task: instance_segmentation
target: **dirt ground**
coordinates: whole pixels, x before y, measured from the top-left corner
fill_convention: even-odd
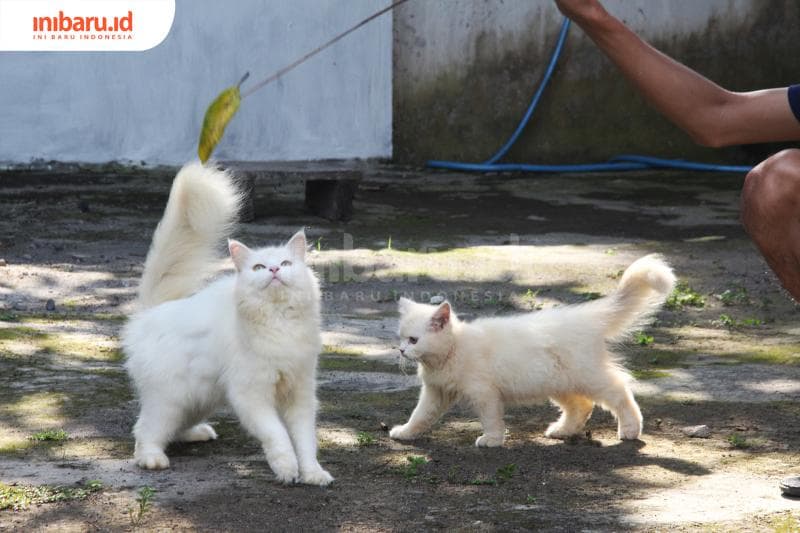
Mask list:
[[[395,531],[449,529],[471,531],[795,531],[800,529],[800,501],[781,497],[777,482],[787,474],[800,474],[800,312],[780,287],[737,222],[741,176],[657,172],[563,177],[506,175],[477,176],[382,167],[370,170],[357,195],[355,218],[347,224],[326,222],[303,211],[302,184],[258,179],[257,220],[241,226],[235,237],[255,246],[283,240],[304,225],[315,246],[310,259],[324,283],[325,352],[320,361],[320,460],[337,479],[329,488],[278,485],[255,442],[227,412],[212,420],[221,438],[211,443],[173,445],[169,471],[145,472],[133,466],[131,429],[138,407],[123,369],[118,337],[135,291],[149,239],[165,203],[173,171],[110,169],[7,171],[0,173],[0,503],[1,530],[290,530]],[[635,390],[646,422],[641,442],[618,442],[612,416],[596,409],[585,437],[567,443],[544,438],[543,431],[558,414],[550,404],[511,409],[507,414],[508,442],[503,449],[477,449],[472,445],[480,430],[475,416],[456,407],[425,437],[408,445],[390,441],[383,428],[405,421],[415,404],[418,386],[413,370],[396,362],[396,299],[403,294],[421,301],[445,294],[463,318],[513,313],[585,301],[612,291],[621,271],[634,259],[649,252],[662,252],[682,279],[683,287],[653,325],[619,348],[626,365],[638,379]],[[682,428],[704,424],[711,430],[707,438],[687,438]]]

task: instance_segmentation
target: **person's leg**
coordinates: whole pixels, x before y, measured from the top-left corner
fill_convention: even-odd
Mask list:
[[[747,175],[742,192],[741,201],[741,220],[746,230],[758,247],[769,265],[796,301],[800,302],[800,149],[789,149],[775,154],[758,165]]]

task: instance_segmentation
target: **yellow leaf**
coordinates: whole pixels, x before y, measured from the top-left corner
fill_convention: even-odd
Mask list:
[[[199,140],[198,152],[201,162],[205,163],[222,137],[226,127],[239,108],[241,99],[239,85],[228,88],[221,92],[211,104],[207,110],[204,118]]]

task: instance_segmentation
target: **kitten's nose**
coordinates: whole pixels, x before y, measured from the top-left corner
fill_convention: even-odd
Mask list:
[[[400,349],[399,347],[399,350],[402,356],[403,354],[404,356],[405,350],[405,349],[401,347]]]
[[[272,266],[274,267],[269,267],[269,271],[273,274],[277,273],[279,271],[280,267],[276,266]]]

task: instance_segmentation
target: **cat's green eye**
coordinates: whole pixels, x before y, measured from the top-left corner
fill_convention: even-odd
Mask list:
[[[291,261],[287,260],[284,260],[281,264],[282,267],[287,267],[292,265]]]
[[[261,270],[267,268],[262,264],[256,264],[252,267],[253,271],[256,271]]]
[[[418,342],[418,338],[416,337],[409,337],[408,340],[410,344],[415,344]]]

